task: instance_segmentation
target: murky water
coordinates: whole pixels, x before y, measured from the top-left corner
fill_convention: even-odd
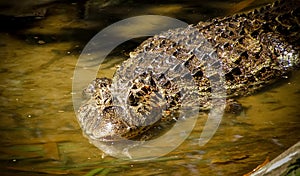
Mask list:
[[[1,175],[39,175],[43,174],[56,175],[66,174],[71,175],[98,174],[103,175],[232,175],[241,175],[247,173],[260,164],[268,157],[272,159],[289,147],[300,140],[300,113],[298,101],[300,97],[300,77],[299,72],[293,73],[289,79],[273,86],[267,90],[253,96],[241,98],[240,102],[247,108],[240,116],[225,115],[217,132],[207,145],[201,147],[197,144],[201,131],[201,119],[189,138],[175,150],[167,155],[152,161],[126,161],[103,155],[101,151],[89,143],[87,139],[83,137],[75,116],[72,101],[72,82],[73,72],[80,52],[86,43],[99,31],[104,27],[117,21],[134,15],[152,14],[167,15],[191,23],[217,16],[229,14],[240,8],[234,1],[222,2],[224,1],[198,2],[189,1],[184,4],[173,2],[161,4],[130,1],[126,3],[122,1],[104,1],[109,3],[93,0],[86,3],[52,3],[41,6],[47,10],[46,17],[41,19],[33,19],[28,17],[28,9],[24,14],[16,8],[2,11],[6,16],[1,16],[5,26],[0,32],[0,76],[1,80],[0,89],[1,100],[0,109],[0,139],[0,169]],[[112,55],[99,72],[101,76],[112,76],[116,66],[123,60],[131,49],[138,45],[138,41],[132,41],[129,45],[121,46]],[[17,19],[11,17],[16,11],[20,12]],[[250,8],[264,2],[258,2],[246,6]]]

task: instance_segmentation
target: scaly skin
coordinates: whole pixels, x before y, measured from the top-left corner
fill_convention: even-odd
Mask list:
[[[189,94],[198,93],[196,100],[201,110],[211,109],[211,80],[220,81],[224,76],[224,88],[228,97],[232,97],[249,95],[281,78],[291,71],[299,67],[300,63],[299,55],[300,7],[300,2],[296,0],[277,1],[273,4],[252,11],[223,18],[217,18],[207,22],[202,22],[184,29],[174,29],[148,39],[135,49],[131,54],[131,58],[124,62],[121,67],[115,74],[114,79],[116,83],[112,86],[112,80],[105,78],[99,78],[93,81],[84,92],[91,99],[80,107],[78,118],[81,126],[86,136],[94,140],[105,141],[111,141],[123,139],[146,140],[152,138],[153,129],[164,128],[179,118],[178,114],[183,103],[185,95]],[[206,72],[212,67],[222,69],[223,73]],[[172,70],[165,74],[165,68],[177,68]],[[190,78],[195,84],[186,84]],[[119,93],[117,97],[112,98],[112,93]],[[217,58],[217,62],[209,63],[213,58]],[[152,59],[145,61],[147,57],[152,57],[157,56]],[[194,106],[194,102],[189,102],[190,106]],[[186,90],[182,93],[183,84]],[[188,72],[187,76],[192,76],[188,78],[184,74]],[[121,103],[126,101],[126,105]]]

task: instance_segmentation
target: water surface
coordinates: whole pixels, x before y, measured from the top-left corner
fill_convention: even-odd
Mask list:
[[[154,14],[171,16],[190,23],[232,13],[240,8],[235,0],[226,2],[221,1],[199,2],[188,1],[183,4],[176,1],[165,3],[156,1],[152,3],[131,1],[127,2],[119,1],[105,1],[110,3],[103,4],[103,2],[94,0],[83,3],[60,2],[52,3],[47,2],[41,7],[47,10],[46,17],[36,19],[26,13],[18,13],[18,18],[14,18],[17,9],[11,9],[1,17],[4,26],[0,33],[0,76],[1,80],[0,89],[1,100],[0,109],[0,136],[1,140],[0,153],[0,168],[2,175],[78,175],[98,173],[106,175],[241,175],[250,171],[262,162],[268,157],[272,159],[299,140],[300,114],[298,101],[300,97],[300,77],[299,72],[295,72],[287,79],[253,96],[243,98],[239,100],[246,109],[241,115],[225,115],[218,130],[209,143],[202,147],[197,144],[202,128],[203,120],[199,119],[198,124],[188,139],[174,151],[156,160],[135,162],[122,160],[103,155],[101,151],[89,143],[87,139],[83,137],[75,116],[72,101],[72,79],[74,69],[81,51],[85,45],[98,31],[116,21],[137,15]],[[98,75],[112,77],[117,65],[126,59],[130,50],[139,44],[140,40],[135,40],[117,48],[102,66]],[[267,2],[261,1],[246,5],[247,9]]]

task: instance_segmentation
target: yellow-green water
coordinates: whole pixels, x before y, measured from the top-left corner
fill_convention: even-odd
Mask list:
[[[175,150],[167,155],[154,160],[135,162],[122,160],[107,156],[103,157],[103,153],[84,138],[76,119],[72,102],[72,79],[75,66],[81,50],[90,39],[94,35],[104,27],[126,17],[148,14],[168,15],[192,23],[215,16],[230,13],[234,7],[234,2],[213,1],[209,3],[199,2],[195,3],[191,1],[184,4],[178,3],[157,3],[117,2],[118,5],[108,5],[101,8],[93,1],[87,2],[94,7],[82,13],[83,4],[74,3],[56,3],[47,5],[47,16],[43,19],[26,21],[26,26],[15,25],[10,28],[2,29],[0,35],[0,123],[0,175],[80,175],[98,173],[102,175],[239,175],[247,173],[260,164],[268,157],[273,158],[295,143],[300,140],[300,113],[298,101],[300,97],[300,77],[299,72],[293,73],[288,80],[256,95],[239,99],[246,108],[245,112],[238,116],[230,115],[224,116],[221,124],[214,137],[203,147],[198,146],[198,139],[201,132],[200,119],[198,125],[187,140]],[[105,63],[107,67],[99,71],[99,75],[112,76],[116,67],[129,51],[126,46],[118,51]]]

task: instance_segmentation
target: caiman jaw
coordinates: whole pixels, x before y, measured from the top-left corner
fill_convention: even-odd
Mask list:
[[[99,140],[102,141],[115,141],[124,139],[126,139],[122,137],[123,135],[129,132],[129,128],[127,124],[122,120],[122,116],[124,116],[124,112],[123,108],[116,106],[110,106],[105,108],[104,108],[101,113],[98,117],[99,121],[95,125],[92,131],[92,134],[94,138]]]

